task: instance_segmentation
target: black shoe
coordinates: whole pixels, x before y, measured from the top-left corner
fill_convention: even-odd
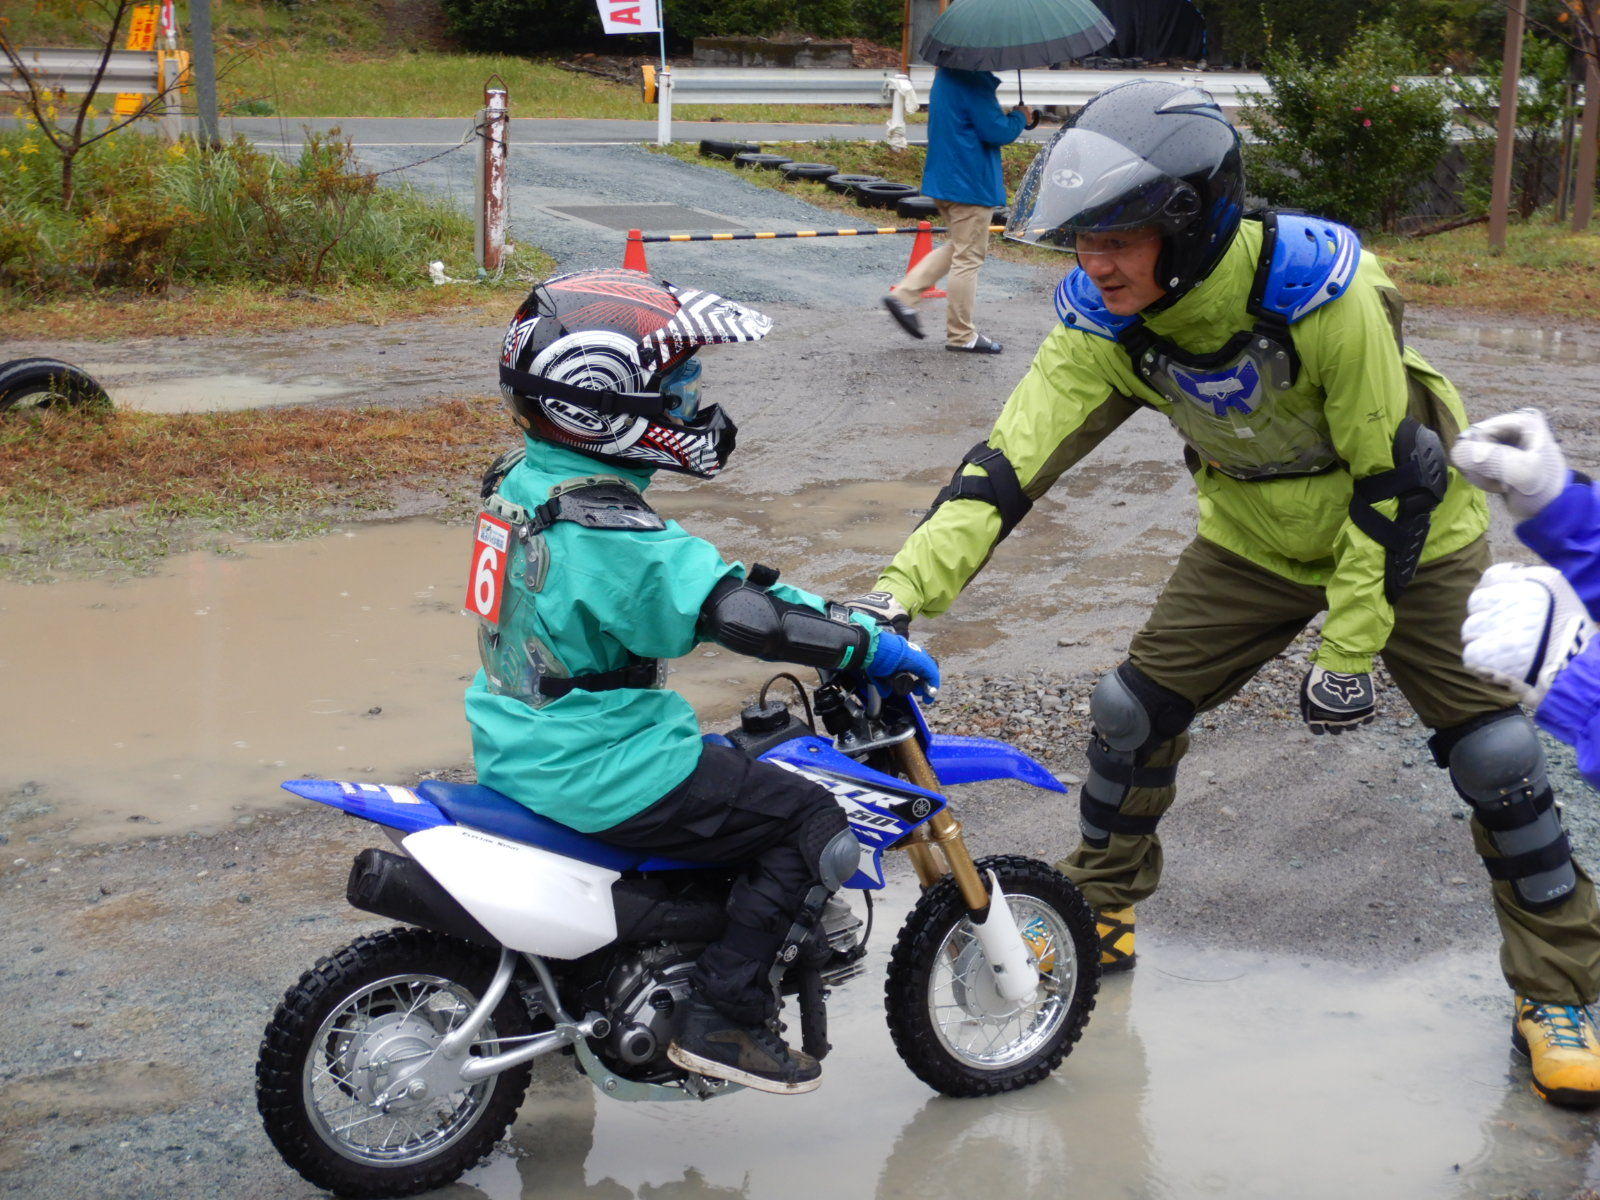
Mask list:
[[[950,351],[994,355],[1000,354],[1003,350],[1003,345],[979,333],[972,344],[963,346],[947,344],[945,348]]]
[[[820,1085],[821,1068],[817,1060],[803,1052],[790,1049],[768,1025],[739,1026],[699,999],[689,1000],[683,1027],[667,1049],[670,1061],[686,1070],[777,1094],[797,1094],[812,1091]]]
[[[925,338],[917,310],[891,296],[886,296],[883,302],[884,306],[903,330],[914,338],[921,339]]]

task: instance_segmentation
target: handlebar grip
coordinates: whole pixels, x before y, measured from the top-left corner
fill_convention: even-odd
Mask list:
[[[896,696],[908,696],[918,684],[918,677],[909,671],[900,671],[893,674],[887,681],[890,688]]]

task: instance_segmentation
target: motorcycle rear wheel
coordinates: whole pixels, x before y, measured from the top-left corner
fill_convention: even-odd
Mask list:
[[[286,1162],[314,1185],[346,1197],[402,1197],[444,1186],[483,1159],[500,1139],[521,1105],[532,1071],[527,1063],[480,1082],[448,1088],[431,1074],[432,1092],[416,1102],[403,1095],[386,1115],[369,1102],[392,1077],[389,1059],[412,1064],[464,1019],[488,985],[496,964],[492,955],[461,940],[432,932],[401,927],[362,937],[318,963],[289,989],[264,1033],[257,1066],[257,1101],[267,1134]],[[494,1011],[476,1043],[494,1053],[493,1040],[527,1036],[533,1030],[525,1007],[513,988]]]
[[[1028,1005],[1010,1004],[998,996],[957,884],[947,876],[927,891],[908,915],[892,953],[884,992],[889,1031],[898,1053],[916,1077],[942,1094],[958,1097],[993,1095],[1026,1087],[1050,1074],[1078,1041],[1094,1006],[1099,983],[1098,944],[1092,910],[1074,885],[1047,864],[1020,856],[991,856],[975,863],[982,876],[994,871],[1042,978],[1039,993]]]

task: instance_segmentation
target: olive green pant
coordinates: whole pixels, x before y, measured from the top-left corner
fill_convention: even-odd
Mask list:
[[[1186,548],[1148,620],[1132,641],[1129,660],[1154,682],[1182,696],[1204,713],[1233,696],[1266,662],[1285,649],[1326,603],[1322,589],[1294,583],[1211,543],[1197,538]],[[1394,629],[1380,656],[1411,707],[1430,729],[1449,728],[1512,705],[1514,699],[1468,672],[1462,664],[1460,634],[1468,595],[1490,560],[1482,539],[1422,567],[1397,604]],[[1538,914],[1519,907],[1509,882],[1492,881],[1494,907],[1503,938],[1501,962],[1507,980],[1518,994],[1553,1003],[1593,1003],[1600,994],[1600,915],[1589,876],[1577,866],[1578,886],[1569,899]],[[1138,903],[1156,890],[1164,860],[1159,836],[1113,834],[1102,848],[1085,843],[1058,865],[1096,908],[1117,909]],[[1130,789],[1120,808],[1129,815],[1160,816],[1174,803],[1175,786]],[[1153,749],[1145,766],[1175,766],[1190,745],[1185,732]],[[1478,854],[1494,856],[1486,832],[1474,816],[1470,827]]]

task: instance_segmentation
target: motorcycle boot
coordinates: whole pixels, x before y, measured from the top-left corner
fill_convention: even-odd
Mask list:
[[[1600,1036],[1593,1017],[1586,1006],[1542,1003],[1518,996],[1512,1030],[1512,1047],[1531,1061],[1533,1090],[1546,1101],[1561,1106],[1588,1107],[1600,1104]]]
[[[1096,919],[1100,948],[1100,964],[1102,975],[1131,970],[1136,964],[1135,945],[1135,909],[1131,906],[1119,909],[1097,911]]]
[[[668,1048],[668,1059],[685,1070],[775,1094],[798,1094],[815,1090],[821,1083],[821,1066],[814,1056],[789,1048],[769,1022],[746,1026],[735,1022],[698,997],[692,996],[687,1004],[683,1026]]]

